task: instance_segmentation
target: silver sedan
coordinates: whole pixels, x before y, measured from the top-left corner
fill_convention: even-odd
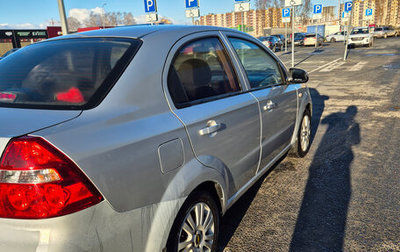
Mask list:
[[[310,146],[312,105],[309,91],[304,83],[308,81],[308,74],[300,69],[287,69],[279,59],[258,40],[244,33],[219,27],[161,26],[134,26],[79,33],[41,42],[25,47],[0,61],[0,148],[3,153],[0,164],[0,242],[2,251],[160,251],[215,251],[217,247],[220,217],[278,160],[289,151],[300,158],[307,154]]]

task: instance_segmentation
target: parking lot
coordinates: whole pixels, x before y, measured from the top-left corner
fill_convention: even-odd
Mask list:
[[[400,53],[400,38],[377,39],[372,48],[356,48],[350,50],[347,61],[343,61],[344,43],[326,43],[316,51],[313,47],[296,47],[296,67],[303,68],[311,74],[309,84],[313,100],[312,126],[313,130],[311,151],[304,159],[286,157],[252,187],[228,212],[223,219],[220,240],[220,250],[229,251],[400,251],[400,163],[398,149],[400,142]],[[284,52],[276,52],[289,68],[291,64],[291,54]]]

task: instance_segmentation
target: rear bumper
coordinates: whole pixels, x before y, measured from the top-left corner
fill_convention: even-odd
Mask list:
[[[165,245],[168,234],[176,213],[183,200],[171,201],[126,212],[119,213],[112,209],[109,203],[105,201],[82,211],[72,214],[60,217],[41,220],[32,220],[0,219],[0,251],[23,251],[50,252],[111,251],[161,251]]]

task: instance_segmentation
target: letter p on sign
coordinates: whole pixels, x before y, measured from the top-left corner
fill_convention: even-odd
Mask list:
[[[151,12],[156,12],[156,5],[155,1],[157,0],[144,0],[145,6],[145,11],[146,13]]]

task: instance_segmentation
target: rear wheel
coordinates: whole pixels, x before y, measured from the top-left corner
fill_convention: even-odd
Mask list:
[[[216,251],[219,227],[219,213],[217,205],[211,195],[205,191],[199,191],[191,194],[183,205],[174,223],[168,240],[167,247],[167,252],[196,251],[204,251],[209,252]]]
[[[311,118],[310,111],[306,110],[303,115],[297,135],[297,139],[296,142],[293,147],[291,154],[292,154],[297,157],[304,157],[308,152],[310,147],[311,131]]]

